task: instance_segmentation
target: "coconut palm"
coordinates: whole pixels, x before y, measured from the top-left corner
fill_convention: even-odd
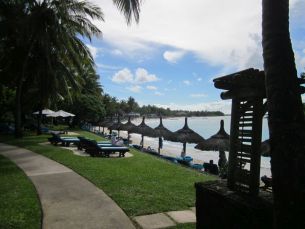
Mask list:
[[[64,1],[56,0],[29,0],[25,1],[11,0],[0,0],[0,24],[1,28],[0,37],[0,50],[2,54],[0,58],[0,66],[4,66],[2,72],[8,78],[13,78],[16,88],[16,110],[15,114],[16,130],[16,136],[21,136],[21,126],[22,98],[24,98],[24,88],[25,82],[33,82],[37,83],[39,103],[40,107],[43,107],[47,100],[53,95],[57,95],[60,90],[69,93],[69,88],[78,88],[78,78],[83,75],[82,65],[84,62],[89,65],[90,69],[93,65],[93,59],[88,49],[79,36],[90,39],[94,35],[98,35],[102,32],[92,23],[90,19],[103,20],[103,15],[100,9],[96,6],[86,1],[68,0]],[[114,0],[114,2],[126,17],[127,23],[131,23],[132,15],[137,22],[139,18],[139,8],[140,2],[134,0],[124,1]]]
[[[305,225],[304,217],[302,213],[305,212],[305,143],[304,117],[295,63],[289,32],[289,0],[263,0],[263,39],[262,43],[263,47],[264,68],[266,77],[266,88],[268,104],[271,153],[271,165],[273,185],[274,204],[275,228],[301,227]]]

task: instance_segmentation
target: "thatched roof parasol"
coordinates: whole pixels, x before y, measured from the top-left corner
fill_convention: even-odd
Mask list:
[[[230,137],[225,131],[224,126],[224,122],[222,119],[220,122],[220,127],[219,131],[208,139],[201,142],[194,147],[197,149],[199,149],[205,151],[219,151],[219,159],[218,163],[219,167],[223,167],[226,164],[227,160],[225,153],[225,151],[229,151],[230,147]]]
[[[128,122],[121,125],[120,129],[128,132],[128,145],[129,143],[130,138],[129,133],[130,133],[132,129],[136,127],[136,125],[131,122],[131,118],[129,115]]]
[[[141,123],[141,124],[131,129],[130,132],[137,133],[142,135],[142,141],[141,139],[142,144],[141,144],[143,148],[144,144],[144,136],[155,137],[156,137],[156,135],[153,128],[150,127],[145,124],[145,117],[144,115]]]
[[[137,126],[133,128],[130,130],[131,132],[140,134],[151,137],[155,137],[156,136],[153,128],[152,128],[145,124],[145,116],[143,116],[142,122]]]
[[[110,119],[107,119],[100,123],[100,124],[103,128],[103,132],[104,134],[104,129],[105,127],[109,129],[110,130],[110,134],[112,130],[108,128],[112,125],[113,125],[113,118],[111,115]]]
[[[110,127],[109,125],[108,129],[113,130],[118,130],[118,138],[119,136],[120,131],[121,129],[122,124],[123,125],[120,121],[120,117],[118,116],[117,122],[114,122]]]
[[[188,127],[187,118],[186,116],[185,120],[185,124],[183,128],[178,130],[175,132],[173,133],[176,135],[177,141],[184,143],[198,143],[204,140],[204,138],[194,131]]]
[[[154,129],[156,136],[160,137],[159,138],[159,144],[158,151],[160,155],[160,150],[162,147],[162,142],[163,144],[162,136],[165,139],[172,139],[173,137],[173,132],[172,132],[163,126],[162,119],[162,117],[160,117],[160,124],[155,128]]]
[[[154,127],[155,134],[156,136],[161,137],[167,138],[171,138],[173,134],[173,132],[164,127],[162,120],[162,117],[160,117],[160,123],[155,129]]]
[[[230,145],[230,137],[226,132],[224,128],[224,122],[222,119],[220,122],[220,127],[219,131],[208,139],[201,142],[194,147],[197,149],[199,149],[205,151],[229,151]]]
[[[170,141],[181,142],[183,143],[183,150],[181,154],[181,155],[183,158],[186,154],[186,143],[198,143],[204,140],[204,138],[188,127],[187,120],[187,116],[185,119],[185,124],[183,128],[176,131],[173,135],[174,137],[171,138]]]
[[[122,124],[121,126],[121,130],[122,130],[126,131],[131,132],[131,129],[135,128],[137,126],[131,122],[131,117],[129,117],[127,123]]]
[[[110,119],[107,119],[99,124],[103,127],[107,127],[107,128],[111,126],[112,124],[113,126],[113,118],[111,115]]]

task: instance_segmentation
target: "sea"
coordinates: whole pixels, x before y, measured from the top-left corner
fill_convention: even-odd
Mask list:
[[[217,133],[220,127],[220,121],[224,119],[224,126],[227,133],[230,134],[230,124],[231,116],[215,116],[211,117],[188,117],[188,126],[193,130],[206,139]],[[196,144],[187,144],[186,149],[186,155],[190,156],[194,159],[194,163],[201,163],[208,162],[212,159],[217,165],[218,159],[218,151],[204,151],[198,150],[194,148]],[[180,156],[183,147],[182,143],[176,142],[164,141],[162,151],[161,149],[161,154],[172,156]],[[167,128],[172,131],[176,131],[184,126],[185,118],[183,117],[176,117],[174,118],[163,118],[163,125]],[[264,175],[271,176],[270,165],[270,157],[261,157],[261,166],[260,175],[263,176]],[[149,146],[154,149],[158,149],[158,138],[144,137],[144,148]],[[267,118],[263,118],[262,141],[263,141],[269,138],[269,133],[268,129]],[[149,126],[153,128],[157,127],[159,124],[159,118],[146,118],[145,123]],[[131,134],[132,144],[140,144],[141,136],[138,134]],[[142,121],[142,118],[132,120],[132,122],[137,125]],[[120,131],[120,136],[127,137],[127,132],[123,131]],[[226,152],[227,156],[228,159],[228,152]]]

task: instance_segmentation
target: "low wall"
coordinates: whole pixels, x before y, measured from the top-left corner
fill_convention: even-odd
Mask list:
[[[251,197],[244,194],[239,194],[228,189],[226,185],[226,180],[221,180],[217,181],[213,181],[202,183],[195,183],[196,193],[196,205],[197,229],[231,228],[237,229],[242,228],[260,229],[263,228],[272,228],[272,223],[273,219],[272,214],[272,193],[263,191],[261,191],[258,197]]]

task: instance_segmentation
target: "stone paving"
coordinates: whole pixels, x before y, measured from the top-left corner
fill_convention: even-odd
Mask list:
[[[158,229],[170,227],[174,226],[178,224],[187,223],[196,223],[196,218],[195,209],[194,207],[189,210],[177,211],[173,211],[148,215],[134,217],[134,220],[141,228],[146,229]]]

